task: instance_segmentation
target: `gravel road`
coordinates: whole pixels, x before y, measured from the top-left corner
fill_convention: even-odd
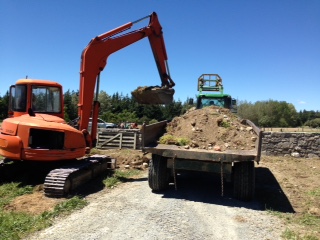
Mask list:
[[[194,175],[190,174],[179,175],[177,179],[177,192],[172,185],[169,190],[163,193],[152,193],[147,183],[147,171],[142,176],[134,181],[125,183],[112,190],[104,190],[88,196],[89,206],[62,219],[57,219],[53,226],[37,233],[28,239],[46,240],[73,239],[84,239],[88,240],[105,239],[122,240],[131,239],[231,239],[281,239],[280,235],[284,230],[284,226],[279,219],[265,212],[259,202],[254,201],[249,203],[240,202],[231,198],[232,188],[228,185],[224,186],[224,197],[220,197],[221,191],[219,179],[202,173]]]

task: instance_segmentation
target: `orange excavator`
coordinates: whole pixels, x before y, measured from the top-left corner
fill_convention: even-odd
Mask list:
[[[113,53],[138,41],[148,37],[159,73],[161,81],[160,91],[152,91],[153,95],[159,93],[157,100],[151,100],[149,104],[167,104],[166,100],[162,101],[163,92],[173,95],[173,88],[175,84],[171,78],[168,67],[166,50],[161,26],[156,13],[154,11],[151,15],[126,24],[96,37],[90,41],[87,47],[83,50],[81,58],[79,99],[78,108],[78,121],[77,128],[66,123],[63,119],[63,93],[61,84],[52,81],[25,79],[18,80],[10,89],[9,118],[4,120],[0,129],[0,155],[5,157],[5,162],[11,162],[10,166],[18,162],[31,163],[40,169],[42,163],[51,162],[64,163],[61,167],[51,170],[46,177],[44,184],[45,195],[51,197],[59,197],[63,196],[97,175],[115,166],[115,160],[105,156],[97,155],[86,157],[92,147],[96,145],[97,123],[99,108],[97,97],[99,90],[100,73],[106,65],[108,56]],[[134,24],[149,17],[149,26],[129,32],[123,32],[129,30]],[[143,99],[143,95],[136,100],[141,103],[148,103],[148,99]],[[92,118],[91,132],[87,131],[90,118]],[[148,90],[155,90],[151,86]],[[7,163],[2,163],[3,168]]]

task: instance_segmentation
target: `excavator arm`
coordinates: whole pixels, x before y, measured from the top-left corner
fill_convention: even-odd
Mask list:
[[[99,108],[99,103],[95,101],[92,106],[92,102],[94,98],[94,89],[101,71],[105,68],[109,55],[138,41],[146,37],[148,37],[152,50],[159,73],[161,81],[161,87],[167,89],[171,89],[175,84],[170,76],[167,61],[167,55],[163,37],[162,28],[160,24],[156,13],[154,11],[151,15],[133,22],[128,23],[110,31],[96,37],[90,41],[87,47],[83,50],[81,58],[80,81],[78,112],[80,118],[79,125],[80,130],[83,130],[84,134],[88,136],[86,130],[88,127],[89,119],[92,114],[91,143],[95,144],[97,124],[97,119]],[[149,25],[140,29],[125,33],[119,34],[131,28],[136,23],[145,19],[150,17]]]

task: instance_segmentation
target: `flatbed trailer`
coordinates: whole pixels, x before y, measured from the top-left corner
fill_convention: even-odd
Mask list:
[[[222,181],[221,185],[223,186],[223,180],[233,183],[234,197],[240,200],[249,201],[253,199],[255,186],[255,162],[259,164],[261,152],[261,142],[262,134],[261,130],[248,120],[243,120],[244,123],[252,128],[256,136],[255,147],[253,150],[236,150],[218,151],[194,148],[187,149],[182,146],[158,144],[157,141],[165,132],[167,122],[165,121],[150,125],[143,125],[142,130],[142,150],[152,154],[152,158],[150,161],[148,179],[150,188],[154,191],[162,191],[168,188],[172,178],[176,187],[176,175],[177,171],[184,170],[220,173]],[[222,192],[223,195],[223,187]]]

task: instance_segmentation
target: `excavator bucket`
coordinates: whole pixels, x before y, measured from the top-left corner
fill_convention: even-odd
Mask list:
[[[167,89],[156,86],[157,87],[139,87],[131,93],[136,102],[140,103],[141,104],[169,104],[173,102],[173,96],[175,92],[174,89],[170,88]]]

